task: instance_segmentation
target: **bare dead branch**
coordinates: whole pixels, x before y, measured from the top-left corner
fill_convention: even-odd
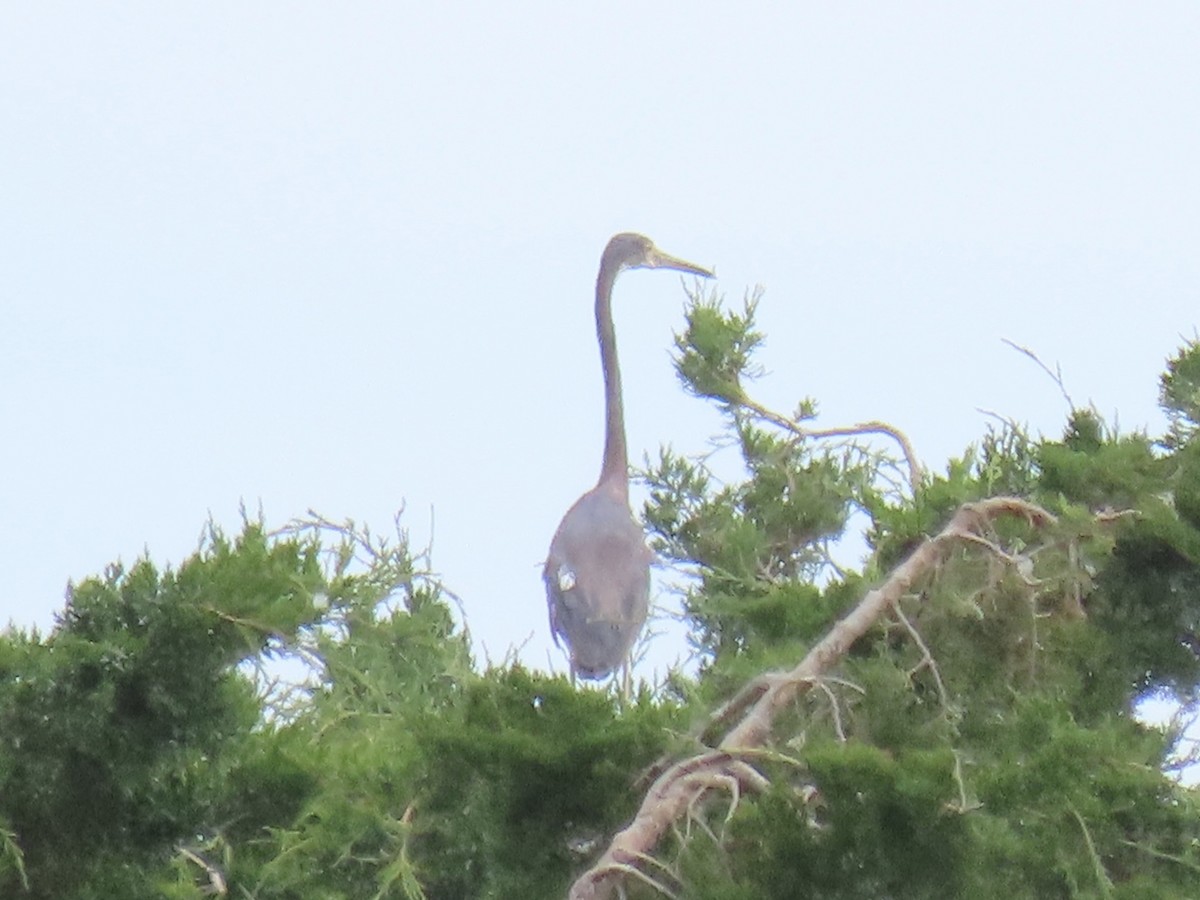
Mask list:
[[[674,900],[678,900],[677,896],[658,881],[640,870],[636,865],[612,863],[605,868],[602,874],[606,877],[611,878],[617,875],[625,875],[643,881],[660,893]]]
[[[766,673],[753,679],[729,700],[724,703],[712,716],[704,731],[705,735],[741,715],[743,711],[756,702],[771,686],[772,680],[777,677],[776,673]]]
[[[935,683],[943,710],[949,715],[951,706],[948,693],[941,677],[939,668],[931,653],[919,632],[903,612],[900,603],[893,605],[893,610],[922,654],[922,659],[909,673],[910,680],[920,669],[928,669],[931,673]]]

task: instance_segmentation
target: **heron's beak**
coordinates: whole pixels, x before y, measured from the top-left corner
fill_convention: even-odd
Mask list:
[[[715,277],[715,271],[700,266],[665,253],[656,248],[652,262],[654,268],[668,268],[704,277]]]

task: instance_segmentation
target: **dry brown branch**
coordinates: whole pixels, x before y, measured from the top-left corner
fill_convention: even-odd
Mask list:
[[[771,422],[803,439],[817,439],[841,437],[868,434],[881,434],[891,438],[899,445],[904,456],[909,470],[910,488],[914,489],[920,484],[923,477],[923,469],[907,436],[898,429],[884,422],[875,420],[838,428],[820,429],[810,429],[803,426],[796,420],[775,412],[747,398],[739,401],[741,406],[763,419]]]
[[[955,750],[953,776],[959,791],[959,802],[955,804],[949,804],[948,808],[952,811],[960,814],[981,808],[982,804],[968,800],[966,788],[962,773],[962,761],[959,753]]]
[[[879,586],[871,590],[850,613],[836,623],[793,670],[762,675],[720,710],[718,722],[741,714],[742,718],[722,739],[717,750],[707,751],[669,767],[653,782],[632,822],[616,835],[596,863],[578,878],[569,891],[570,900],[596,900],[611,897],[619,874],[637,866],[638,861],[649,854],[681,814],[694,807],[697,792],[712,788],[714,776],[734,779],[742,790],[761,791],[767,780],[748,763],[768,741],[775,716],[825,676],[872,626],[923,578],[936,570],[950,549],[965,539],[973,543],[994,519],[1009,516],[1022,517],[1035,527],[1044,527],[1057,521],[1048,511],[1017,497],[999,497],[962,505],[942,531],[916,548]]]
[[[949,715],[951,707],[949,696],[941,677],[939,668],[923,638],[904,613],[900,604],[896,603],[893,607],[894,612],[922,654],[922,658],[915,667],[909,671],[908,675],[910,679],[923,669],[929,669],[934,680],[943,710]]]
[[[1106,524],[1122,520],[1126,518],[1137,518],[1141,516],[1140,511],[1133,509],[1114,510],[1110,508],[1106,508],[1094,514],[1095,520],[1100,523]]]
[[[833,724],[836,737],[840,743],[844,743],[847,739],[842,723],[839,704],[836,695],[823,679],[817,682],[817,686],[824,692],[830,702]]]
[[[738,780],[728,775],[714,775],[710,779],[700,779],[694,786],[725,790],[730,795],[730,805],[725,817],[722,829],[722,833],[735,814],[741,798],[741,790]],[[689,805],[687,812],[689,820],[699,822],[708,834],[714,838],[714,843],[720,843],[721,839],[714,834],[696,808],[705,795],[705,791],[697,790],[694,794],[693,800]]]
[[[747,708],[756,702],[771,686],[774,679],[780,676],[776,673],[766,673],[753,679],[729,700],[724,703],[711,717],[703,733],[707,735],[726,723],[735,719]]]
[[[228,886],[224,874],[216,867],[195,852],[183,846],[178,846],[176,851],[185,859],[202,869],[207,877],[209,884],[199,889],[202,894],[225,897],[228,893]]]

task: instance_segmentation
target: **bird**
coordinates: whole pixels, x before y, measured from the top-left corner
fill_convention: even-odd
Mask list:
[[[572,684],[577,677],[599,681],[622,667],[624,694],[629,696],[630,652],[648,615],[652,553],[630,508],[628,466],[622,390],[611,307],[613,283],[624,269],[643,268],[669,269],[711,278],[715,272],[660,251],[650,239],[637,233],[620,233],[612,237],[603,252],[596,284],[595,315],[605,391],[605,442],[601,471],[596,486],[582,495],[566,512],[553,537],[543,571],[552,637],[559,648],[566,644]]]

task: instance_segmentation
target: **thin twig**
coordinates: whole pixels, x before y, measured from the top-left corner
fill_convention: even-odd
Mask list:
[[[982,804],[970,802],[967,797],[965,783],[962,774],[961,756],[957,750],[953,751],[954,761],[953,776],[959,791],[960,799],[957,805],[950,804],[946,805],[954,811],[961,814],[977,809],[982,808]]]
[[[636,878],[647,884],[657,891],[674,900],[678,900],[678,896],[652,877],[643,872],[634,865],[626,863],[609,863],[597,872],[606,877],[610,877],[615,874],[621,874]]]
[[[1085,821],[1073,804],[1067,805],[1081,829],[1089,855],[1092,861],[1095,875],[1103,896],[1111,896],[1113,891],[1113,883],[1104,866]]]
[[[830,702],[835,733],[839,743],[846,743],[846,736],[842,724],[839,703],[836,696],[825,681],[826,680],[822,679],[817,682],[817,686],[825,693]]]
[[[917,458],[914,448],[905,434],[895,427],[881,421],[874,420],[837,428],[819,429],[810,429],[803,426],[796,420],[779,414],[747,398],[739,400],[740,405],[758,416],[783,428],[804,439],[819,439],[870,434],[882,434],[895,440],[902,450],[909,469],[910,487],[915,490],[923,478],[923,468]]]
[[[934,680],[943,709],[949,716],[950,710],[950,701],[937,664],[920,634],[904,613],[899,602],[893,606],[893,612],[901,622],[914,642],[922,653],[922,660],[908,673],[910,678],[923,668],[929,669]]]
[[[1052,371],[1033,351],[1006,338],[1001,338],[1002,342],[1031,360],[1043,370],[1056,384],[1071,410],[1074,411],[1076,407],[1065,388],[1061,368],[1056,364],[1055,369]]]

